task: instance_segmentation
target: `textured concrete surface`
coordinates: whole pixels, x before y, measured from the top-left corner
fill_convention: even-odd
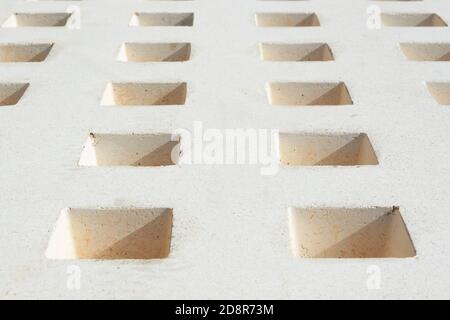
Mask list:
[[[0,28],[0,43],[55,43],[46,61],[35,63],[0,63],[1,83],[30,83],[17,105],[0,107],[0,298],[393,298],[449,298],[450,154],[450,108],[438,103],[428,91],[425,82],[450,82],[450,64],[446,62],[409,61],[402,53],[399,43],[450,41],[449,27],[387,28],[367,29],[367,8],[376,4],[385,13],[437,13],[445,22],[450,22],[450,2],[442,0],[406,1],[327,0],[291,1],[215,0],[176,1],[118,0],[47,1],[1,0],[0,19],[2,25],[14,13],[64,13],[69,6],[77,5],[81,11],[81,28],[49,27]],[[369,137],[380,165],[355,167],[282,167],[275,176],[261,176],[258,166],[190,165],[159,167],[92,167],[78,166],[83,145],[91,132],[106,134],[135,134],[169,133],[178,128],[192,129],[194,120],[201,120],[205,128],[275,128],[283,132],[334,133],[365,133]],[[170,257],[160,260],[48,260],[45,253],[57,219],[64,208],[132,207],[144,208],[174,208]],[[372,207],[399,207],[417,253],[417,257],[394,259],[302,259],[294,257],[291,249],[288,220],[288,207]],[[269,105],[266,92],[266,82],[345,82],[354,105],[285,107]],[[107,83],[134,82],[188,83],[185,106],[120,107],[100,105]],[[115,60],[124,42],[192,43],[191,61],[170,63],[129,63]],[[335,61],[317,62],[280,62],[260,61],[259,43],[327,43],[332,51]],[[280,28],[256,27],[255,12],[283,12],[316,13],[320,23],[319,27]],[[129,27],[133,12],[194,12],[194,27]],[[67,285],[74,269],[80,272],[80,289]],[[374,269],[379,277],[379,289],[371,284]]]

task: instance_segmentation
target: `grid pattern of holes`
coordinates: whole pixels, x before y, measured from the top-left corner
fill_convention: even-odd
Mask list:
[[[301,21],[297,23],[297,22],[293,23],[289,22],[284,26],[302,26],[306,24],[306,25],[311,26],[320,26],[319,22],[318,21],[317,16],[313,15],[309,15],[306,17],[302,17]],[[184,16],[182,20],[183,21],[180,25],[179,21],[175,22],[172,22],[172,19],[169,19],[169,24],[173,25],[192,26],[193,20],[193,15],[189,15]],[[445,21],[443,24],[441,20],[437,19],[435,14],[433,14],[431,19],[432,25],[445,25]],[[320,61],[325,60],[331,60],[331,55],[330,51],[325,53],[321,53],[320,56],[325,56],[328,58],[319,58]],[[274,19],[276,20],[275,27],[281,20],[281,24],[283,24],[284,19]],[[57,26],[61,25],[60,21],[56,22],[58,23],[52,24],[53,26]],[[269,25],[266,24],[268,23],[262,23],[264,24],[260,26],[274,26],[269,23]],[[17,26],[21,26],[21,23],[17,22],[19,20],[15,19],[18,20],[15,22]],[[309,23],[305,23],[303,18],[308,19]],[[158,17],[158,21],[165,20],[160,17]],[[161,58],[157,58],[157,59],[161,59],[157,61],[162,61],[165,59]],[[29,26],[28,22],[27,22],[23,25],[28,26]],[[297,15],[294,20],[299,18]],[[349,100],[349,98],[347,98],[343,100]],[[41,24],[40,19],[38,24]],[[137,26],[141,25],[138,22]],[[336,103],[339,104],[346,104],[344,103]],[[186,92],[184,92],[184,97],[186,94]],[[154,25],[151,22],[150,25]],[[148,23],[145,25],[149,25]],[[422,25],[421,23],[418,25]],[[343,98],[337,100],[339,100],[339,101]],[[328,103],[325,105],[329,105]],[[139,104],[140,106],[140,103],[136,103]],[[187,22],[184,21],[187,20]],[[186,58],[183,59],[186,60]],[[310,61],[309,58],[308,61]],[[162,24],[157,24],[160,25]],[[417,25],[419,24],[414,24]],[[8,26],[10,25],[5,25]],[[38,25],[33,25],[36,26]]]

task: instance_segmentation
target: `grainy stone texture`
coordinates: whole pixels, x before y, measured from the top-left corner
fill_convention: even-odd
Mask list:
[[[16,106],[0,106],[0,298],[365,298],[449,298],[450,236],[450,108],[437,103],[426,89],[425,82],[450,82],[450,64],[446,62],[407,61],[398,43],[450,41],[450,28],[384,28],[373,30],[367,28],[367,8],[375,4],[388,13],[437,13],[445,21],[450,22],[450,2],[442,0],[406,1],[330,0],[289,1],[222,0],[166,1],[128,0],[41,1],[1,0],[0,5],[1,24],[16,12],[66,12],[67,7],[75,5],[81,9],[81,29],[55,28],[0,28],[0,43],[55,43],[46,60],[39,63],[0,63],[0,82],[31,84]],[[178,128],[192,129],[194,120],[201,120],[206,128],[276,128],[284,132],[345,133],[367,133],[378,158],[379,166],[345,167],[282,167],[275,176],[261,176],[258,166],[192,165],[160,167],[78,167],[82,147],[90,132],[121,134],[170,132]],[[102,207],[157,207],[174,209],[171,249],[168,259],[141,261],[80,261],[49,260],[44,255],[55,223],[62,209],[69,207],[93,208]],[[385,259],[302,260],[294,257],[290,245],[287,207],[360,207],[399,206],[417,252],[417,258]],[[127,108],[101,105],[102,94],[109,82],[187,82],[186,105],[179,107],[141,107]],[[345,82],[354,104],[349,106],[280,107],[268,105],[265,83],[283,81],[308,82]],[[178,63],[130,63],[115,61],[123,42],[192,43],[191,61]],[[259,45],[263,43],[328,43],[333,53],[335,61],[319,62],[272,62],[260,60]],[[316,13],[321,26],[298,28],[258,28],[255,24],[255,12],[283,12]],[[128,27],[133,12],[191,12],[195,14],[193,27]],[[81,289],[68,290],[68,267],[74,265],[81,269]],[[368,290],[368,266],[379,266],[381,281],[379,290]]]

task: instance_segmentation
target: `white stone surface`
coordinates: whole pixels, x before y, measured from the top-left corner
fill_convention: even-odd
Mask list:
[[[443,0],[405,1],[325,0],[293,1],[219,0],[172,1],[120,0],[44,1],[2,0],[0,4],[0,24],[17,12],[66,12],[67,7],[75,5],[81,9],[81,29],[55,28],[0,28],[0,43],[55,43],[46,61],[39,63],[0,63],[0,82],[29,82],[30,86],[17,106],[0,106],[0,298],[262,298],[286,299],[309,298],[450,298],[450,232],[450,108],[437,103],[426,89],[425,81],[450,81],[450,64],[446,62],[416,62],[406,60],[399,47],[402,42],[445,42],[450,40],[450,28],[384,28],[372,31],[366,27],[368,6],[378,5],[383,12],[436,13],[450,23],[450,2]],[[380,165],[363,167],[283,167],[275,176],[261,176],[258,166],[192,165],[161,167],[79,167],[78,160],[89,133],[139,133],[170,132],[178,128],[192,129],[194,120],[201,120],[206,128],[275,128],[285,132],[364,132],[370,137]],[[44,254],[60,211],[68,207],[100,207],[166,207],[174,209],[173,239],[169,257],[163,260],[141,261],[114,261],[48,260]],[[398,205],[417,252],[417,258],[383,259],[302,260],[294,257],[289,246],[288,207],[357,207]],[[122,107],[100,106],[107,83],[117,81],[188,82],[186,105],[181,107]],[[311,107],[277,107],[268,104],[265,83],[278,81],[312,81],[345,82],[353,100],[353,106]],[[191,42],[191,61],[179,63],[130,63],[115,61],[123,42]],[[269,62],[260,60],[258,47],[261,42],[323,42],[330,46],[336,60],[328,62]],[[316,12],[322,26],[311,28],[259,28],[255,26],[255,12]],[[133,12],[195,12],[194,27],[128,27]],[[81,269],[81,289],[69,291],[67,268],[74,265]],[[381,279],[379,291],[367,289],[368,266],[379,266]]]

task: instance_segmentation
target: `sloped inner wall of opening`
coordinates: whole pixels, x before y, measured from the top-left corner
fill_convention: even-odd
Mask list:
[[[450,105],[450,83],[446,82],[447,83],[439,82],[430,82],[426,84],[429,91],[432,96],[436,101],[438,103],[442,105]]]
[[[101,104],[108,106],[143,106],[176,105],[184,105],[186,100],[187,90],[187,83],[109,83],[106,88],[103,96]]]
[[[17,13],[12,15],[7,19],[3,25],[3,27],[10,27],[14,28],[21,27],[62,27],[66,25],[71,14],[67,13]]]
[[[193,26],[194,20],[194,13],[152,13],[138,12],[133,14],[130,22],[130,26],[151,27],[189,27]]]
[[[260,46],[261,60],[268,61],[327,61],[334,60],[331,50],[328,44],[322,43],[289,44],[263,43]]]
[[[408,60],[419,61],[450,61],[450,43],[401,43],[400,47],[403,53]]]
[[[416,256],[415,250],[407,229],[398,208],[314,208],[310,209],[296,208],[289,208],[289,221],[292,249],[295,256],[302,258],[400,258]]]
[[[404,13],[400,14],[394,13],[381,13],[380,17],[382,22],[384,26],[391,27],[444,27],[448,24],[438,15],[434,13]]]
[[[54,44],[0,44],[0,63],[9,62],[40,62],[45,60],[50,52]]]
[[[9,106],[16,105],[22,97],[26,91],[28,89],[29,85],[28,83],[1,83],[0,86],[0,106]]]
[[[369,165],[377,165],[378,161],[375,152],[367,135],[363,133],[357,134],[327,135],[299,134],[291,133],[281,133],[280,136],[279,146],[280,162],[285,165],[312,166],[346,166]]]
[[[45,255],[51,259],[160,259],[169,256],[172,227],[172,209],[66,209],[62,211],[53,232]]]
[[[353,103],[346,85],[342,82],[334,83],[323,83],[289,82],[275,82],[267,84],[267,92],[269,103],[272,105],[287,106],[314,106],[337,105],[352,105]]]
[[[135,62],[167,62],[186,61],[190,59],[191,47],[190,43],[126,43],[122,45],[117,59],[120,61]]]
[[[319,19],[315,13],[256,13],[255,18],[257,27],[316,27],[320,26]]]
[[[180,141],[178,137],[167,134],[94,134],[92,132],[89,136],[83,148],[79,163],[80,166],[167,166],[176,164],[179,160],[180,150]]]

